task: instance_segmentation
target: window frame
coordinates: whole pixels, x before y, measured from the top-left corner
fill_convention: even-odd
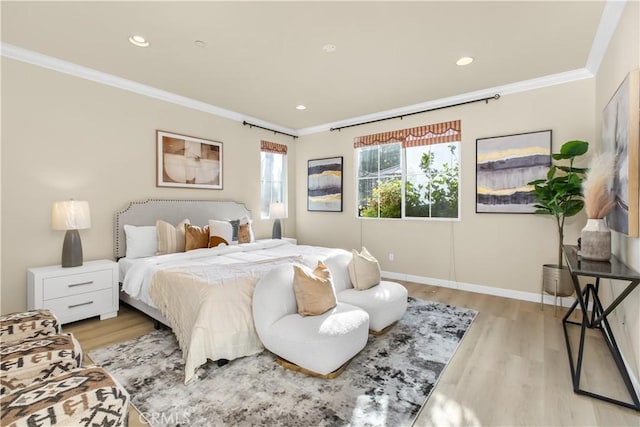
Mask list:
[[[364,148],[371,148],[371,146],[358,147],[354,149],[354,156],[355,200],[355,207],[354,212],[357,219],[370,220],[415,221],[461,222],[462,218],[462,140],[445,142],[448,144],[456,143],[458,151],[457,157],[458,159],[458,194],[457,217],[418,217],[414,216],[406,217],[406,194],[407,172],[407,162],[406,149],[414,147],[404,147],[401,142],[390,142],[386,144],[377,144],[378,150],[382,145],[393,144],[401,144],[401,156],[400,160],[401,170],[401,218],[385,217],[369,217],[361,216],[359,210],[359,183],[361,179],[359,175],[360,150]],[[378,173],[380,169],[380,160],[378,160]],[[378,208],[378,215],[381,213]]]
[[[273,191],[270,192],[269,204],[276,202],[284,203],[285,209],[285,216],[288,217],[288,162],[287,153],[278,153],[261,150],[260,153],[260,208],[260,219],[271,219],[268,212],[264,216],[262,208],[265,197],[263,193],[263,185],[268,182],[272,191],[272,184],[280,181],[282,189],[282,196],[283,200],[274,200],[273,195]],[[273,180],[273,174],[271,174],[271,181],[263,180],[263,157],[264,155],[282,156],[282,170],[281,181]]]

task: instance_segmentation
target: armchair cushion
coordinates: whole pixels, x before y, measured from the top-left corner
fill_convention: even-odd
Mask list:
[[[79,368],[17,390],[0,398],[1,414],[0,425],[29,426],[33,425],[62,426],[109,426],[118,427],[127,425],[129,398],[127,391],[108,373],[104,369],[96,367]]]
[[[79,344],[72,334],[60,334],[28,339],[18,342],[0,343],[0,352],[2,359],[0,366],[0,397],[16,390],[64,373],[81,366],[82,360],[82,351]]]
[[[43,309],[7,314],[0,317],[0,341],[5,344],[12,342],[18,342],[25,339],[42,337],[60,333],[61,328],[57,318],[50,310]]]

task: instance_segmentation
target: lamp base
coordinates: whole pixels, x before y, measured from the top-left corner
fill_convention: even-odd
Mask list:
[[[280,239],[282,238],[281,225],[280,219],[275,219],[274,222],[272,233],[272,239]]]
[[[63,246],[61,264],[62,267],[77,267],[83,265],[83,259],[81,239],[78,230],[66,230]]]

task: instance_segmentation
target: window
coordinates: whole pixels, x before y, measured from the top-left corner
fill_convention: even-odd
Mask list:
[[[359,216],[368,217],[393,218],[401,218],[401,197],[402,165],[401,160],[402,149],[401,144],[395,143],[360,148],[358,156],[358,190],[359,198],[358,202]]]
[[[260,214],[262,219],[269,218],[270,203],[280,202],[284,203],[286,212],[287,178],[287,155],[287,146],[266,141],[261,141],[261,193]]]
[[[459,218],[459,159],[460,121],[455,121],[356,138],[354,145],[356,149],[358,198],[357,203],[359,217],[385,218]]]

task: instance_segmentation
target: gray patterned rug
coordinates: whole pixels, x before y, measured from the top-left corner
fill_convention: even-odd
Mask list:
[[[188,385],[183,384],[183,362],[174,335],[169,330],[160,330],[130,341],[89,352],[91,359],[111,372],[130,393],[134,404],[146,417],[153,426],[176,425],[203,426],[249,425],[266,426],[403,426],[411,424],[422,407],[477,313],[473,310],[409,298],[409,308],[403,319],[383,336],[370,335],[366,348],[354,358],[340,376],[332,380],[322,380],[284,369],[277,364],[273,355],[266,351],[256,356],[237,359],[222,367],[210,362],[199,369],[194,380]]]

